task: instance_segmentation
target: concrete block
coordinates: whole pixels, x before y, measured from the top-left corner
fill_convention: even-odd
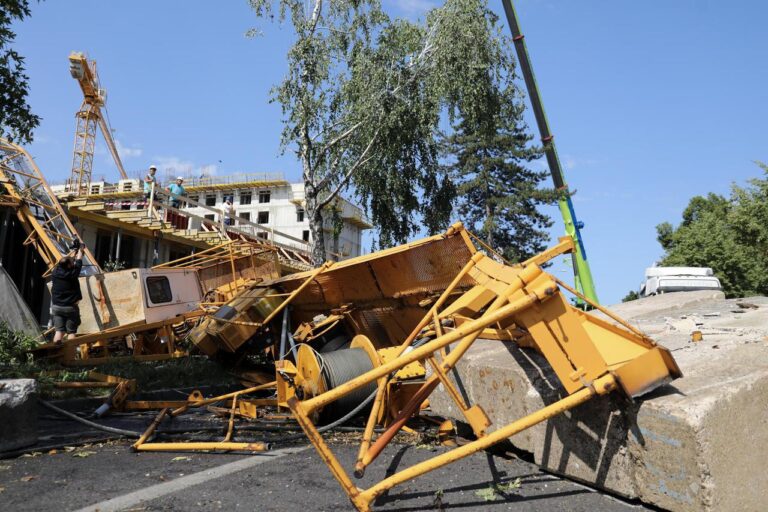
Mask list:
[[[36,381],[32,379],[0,379],[0,452],[14,450],[35,444],[37,440],[37,404]]]
[[[764,510],[767,502],[768,474],[763,470],[768,451],[768,299],[760,298],[758,309],[740,313],[735,303],[717,296],[692,300],[675,300],[670,294],[662,297],[671,309],[632,303],[636,317],[628,319],[654,332],[672,351],[685,376],[634,402],[619,396],[599,397],[548,422],[536,426],[511,439],[516,446],[532,453],[537,464],[551,471],[615,493],[673,511]],[[452,376],[471,402],[482,405],[496,429],[564,396],[564,392],[542,356],[508,343],[479,340],[461,361]],[[691,343],[689,333],[675,329],[665,320],[682,317],[695,317],[705,333],[703,342]],[[435,413],[460,419],[460,414],[440,386],[429,400]],[[718,317],[704,317],[714,311],[720,312]]]

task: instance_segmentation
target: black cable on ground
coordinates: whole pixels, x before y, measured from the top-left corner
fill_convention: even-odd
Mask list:
[[[38,398],[39,403],[45,407],[55,412],[87,426],[118,435],[137,438],[141,437],[141,433],[139,432],[132,431],[105,426],[80,417],[75,414],[60,408],[48,402]]]
[[[63,448],[72,446],[78,443],[68,442],[62,442],[58,443],[38,446],[37,445],[12,451],[0,452],[0,459],[7,459],[19,457],[26,454],[37,452],[48,452],[51,450]],[[124,436],[118,436],[114,435],[112,436],[107,436],[99,438],[91,439],[87,441],[89,444],[94,443],[99,443],[122,438]]]

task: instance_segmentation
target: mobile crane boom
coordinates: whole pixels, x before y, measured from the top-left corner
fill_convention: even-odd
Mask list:
[[[581,232],[584,223],[577,219],[574,207],[559,159],[556,148],[533,71],[524,37],[521,31],[517,16],[511,0],[502,0],[507,20],[511,30],[516,51],[539,131],[545,154],[555,188],[561,194],[558,204],[565,226],[566,234],[572,238],[575,244],[575,248],[571,255],[574,271],[574,277],[576,289],[593,302],[597,303],[598,299],[586,253]]]

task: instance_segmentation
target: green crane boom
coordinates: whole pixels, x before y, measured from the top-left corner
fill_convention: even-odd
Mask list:
[[[576,289],[596,304],[598,300],[581,233],[584,224],[577,220],[574,207],[558,156],[552,133],[551,133],[531,64],[523,34],[521,32],[516,13],[511,0],[502,0],[507,20],[511,30],[517,55],[538,127],[549,168],[556,190],[562,193],[558,202],[560,211],[564,221],[566,233],[574,240],[575,249],[572,255],[572,259]]]

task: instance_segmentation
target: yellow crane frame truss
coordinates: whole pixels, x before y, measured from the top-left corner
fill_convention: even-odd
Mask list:
[[[573,250],[573,242],[566,238],[555,247],[519,265],[508,266],[476,250],[463,226],[458,224],[432,240],[461,236],[470,248],[471,257],[399,347],[397,356],[385,362],[375,360],[373,369],[337,387],[303,400],[294,395],[288,399],[288,406],[322,459],[358,510],[367,512],[375,498],[394,486],[482,450],[598,396],[618,390],[631,397],[639,395],[680,376],[680,371],[670,353],[618,318],[612,323],[574,308],[562,294],[557,279],[542,270],[541,265],[553,257]],[[355,472],[359,477],[441,382],[478,436],[477,440],[396,473],[367,489],[358,489],[318,431],[312,419],[315,413],[332,402],[372,382],[377,382],[378,390],[361,442]],[[495,334],[497,339],[511,339],[544,355],[560,380],[563,390],[563,398],[523,418],[488,433],[490,422],[480,406],[466,404],[447,375],[477,339]],[[429,363],[432,374],[377,439],[372,438],[387,385],[399,370],[416,361]],[[433,333],[431,341],[417,347],[411,345],[426,329]],[[277,371],[278,388],[292,385]],[[396,248],[363,258],[387,258]],[[468,277],[472,285],[467,290],[465,284]]]

